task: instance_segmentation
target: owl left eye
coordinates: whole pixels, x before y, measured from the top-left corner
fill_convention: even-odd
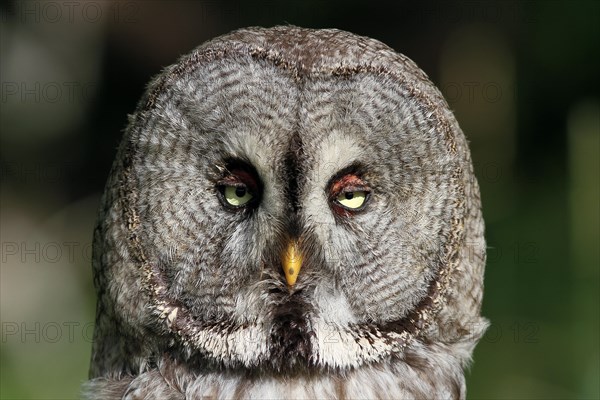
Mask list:
[[[366,200],[367,192],[358,190],[359,191],[349,191],[341,193],[337,196],[336,200],[339,204],[348,209],[356,210],[363,206]]]
[[[345,170],[337,174],[330,180],[329,187],[329,193],[328,195],[332,209],[335,213],[341,216],[350,216],[355,212],[362,211],[365,207],[370,198],[371,190],[367,182],[361,178],[357,172],[353,172],[354,168],[349,171]]]

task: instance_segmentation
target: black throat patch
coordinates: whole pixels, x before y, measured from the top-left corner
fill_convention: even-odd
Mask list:
[[[285,298],[281,304],[274,309],[273,318],[273,328],[271,332],[271,338],[273,349],[270,359],[274,368],[282,372],[289,372],[301,370],[310,367],[312,350],[311,341],[314,334],[308,322],[308,316],[311,310],[310,306],[301,299],[301,292],[295,292],[292,294],[282,294]]]

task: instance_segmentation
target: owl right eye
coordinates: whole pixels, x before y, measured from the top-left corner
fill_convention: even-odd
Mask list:
[[[222,179],[217,182],[217,193],[220,200],[224,207],[231,210],[236,210],[245,209],[256,206],[260,199],[262,185],[254,169],[249,165],[245,164],[239,163],[230,165],[224,170],[228,173]]]
[[[243,206],[249,202],[254,196],[250,193],[245,185],[241,186],[225,186],[223,190],[223,195],[227,203],[232,206],[237,207]]]

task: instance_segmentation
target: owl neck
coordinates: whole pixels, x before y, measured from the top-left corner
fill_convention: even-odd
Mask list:
[[[350,369],[333,368],[290,372],[275,371],[268,368],[220,368],[211,363],[199,364],[175,360],[169,355],[164,354],[153,363],[147,363],[144,371],[138,374],[95,379],[88,382],[84,391],[86,398],[101,398],[106,395],[121,397],[125,393],[142,394],[151,398],[202,398],[206,395],[216,399],[227,398],[383,398],[391,396],[398,398],[465,398],[465,385],[461,362],[446,345],[436,344],[425,345],[419,342],[407,346],[403,353],[392,356],[383,361],[365,364],[359,367]]]

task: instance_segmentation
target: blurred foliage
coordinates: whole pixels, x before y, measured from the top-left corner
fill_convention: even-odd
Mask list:
[[[1,208],[1,312],[2,324],[0,397],[5,398],[77,398],[80,383],[87,378],[95,300],[90,271],[90,245],[96,208],[128,113],[132,112],[150,77],[205,40],[243,26],[289,24],[318,28],[334,27],[377,38],[413,59],[442,90],[470,141],[475,168],[480,181],[489,250],[483,313],[493,324],[476,350],[468,379],[468,398],[600,398],[599,323],[599,248],[600,52],[600,3],[595,1],[429,1],[419,2],[299,1],[97,1],[75,2],[26,0],[2,3],[0,29],[2,94],[0,114]]]

